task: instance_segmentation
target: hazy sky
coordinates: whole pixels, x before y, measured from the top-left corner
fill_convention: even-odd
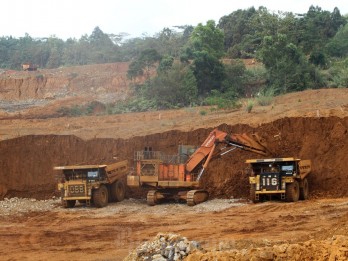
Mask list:
[[[251,7],[265,6],[269,11],[291,11],[295,13],[305,13],[311,5],[318,6],[325,10],[332,12],[334,7],[338,7],[342,15],[348,14],[348,4],[343,0],[319,0],[315,1],[307,0],[265,0],[261,1],[249,0],[175,0],[82,0],[1,0],[0,36],[7,36],[22,37],[27,33],[33,37],[46,37],[54,35],[65,40],[70,37],[79,39],[84,34],[90,35],[95,27],[99,26],[105,34],[126,32],[132,37],[140,36],[144,33],[151,36],[160,31],[165,27],[171,28],[176,25],[196,25],[212,19],[217,23],[222,16],[227,15],[238,9],[245,9]]]

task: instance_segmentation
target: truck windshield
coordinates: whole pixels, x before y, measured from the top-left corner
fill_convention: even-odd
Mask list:
[[[294,166],[292,165],[283,165],[285,166],[281,166],[281,170],[286,172],[293,171]]]
[[[87,177],[90,179],[94,179],[98,177],[98,171],[96,170],[94,171],[88,171],[87,173]]]

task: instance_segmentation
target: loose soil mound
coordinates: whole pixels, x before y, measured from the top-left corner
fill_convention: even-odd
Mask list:
[[[108,163],[116,160],[113,158],[133,160],[134,151],[140,150],[149,145],[155,150],[160,150],[170,154],[176,154],[178,144],[185,144],[199,145],[205,140],[211,129],[200,129],[188,132],[172,131],[127,139],[97,139],[85,140],[69,135],[65,136],[49,135],[36,136],[32,135],[6,140],[0,142],[0,159],[2,168],[0,170],[1,197],[8,196],[31,197],[40,198],[51,196],[55,191],[58,173],[53,170],[54,165]],[[267,141],[269,149],[273,152],[273,156],[284,157],[296,157],[304,159],[311,159],[313,163],[313,172],[309,177],[311,196],[339,196],[348,195],[346,188],[348,184],[348,174],[345,169],[348,158],[348,117],[344,118],[331,117],[325,118],[286,118],[263,124],[256,128],[241,124],[232,126],[226,125],[219,126],[220,130],[230,133],[249,133],[256,132]],[[226,155],[221,158],[211,162],[202,179],[202,184],[213,196],[224,197],[246,197],[248,193],[248,174],[246,170],[248,166],[244,163],[246,159],[262,157],[252,153],[238,150]]]

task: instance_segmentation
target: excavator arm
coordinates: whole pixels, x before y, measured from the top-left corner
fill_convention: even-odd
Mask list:
[[[204,171],[207,167],[211,159],[228,153],[238,148],[240,149],[249,151],[264,155],[270,154],[266,144],[262,141],[258,135],[254,134],[252,136],[245,134],[234,134],[230,135],[215,128],[209,135],[203,143],[190,157],[186,163],[186,171],[190,173],[194,171],[197,167],[202,166],[198,173],[198,177],[197,180],[199,180]],[[217,147],[221,147],[221,145],[226,145],[218,150],[217,152]]]

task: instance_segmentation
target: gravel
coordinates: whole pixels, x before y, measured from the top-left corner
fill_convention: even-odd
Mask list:
[[[2,201],[0,201],[0,216],[19,215],[21,215],[28,212],[40,212],[49,211],[58,207],[60,203],[60,199],[58,198],[54,198],[47,200],[39,200],[27,198],[19,198],[15,197],[13,198],[9,198],[11,199],[6,198]]]
[[[78,211],[80,215],[81,214],[86,213],[86,215],[92,214],[96,217],[114,216],[116,214],[123,214],[132,213],[132,215],[139,215],[140,217],[144,214],[151,214],[164,215],[173,214],[181,212],[186,213],[196,213],[217,212],[222,211],[229,208],[235,207],[239,207],[247,204],[246,202],[242,202],[236,199],[215,199],[204,202],[198,205],[192,207],[188,206],[184,203],[164,203],[153,206],[148,206],[145,200],[135,199],[127,199],[123,201],[116,203],[112,203],[105,207],[100,209],[93,207],[86,207],[83,205],[78,205],[74,208],[70,209],[65,209],[65,211],[69,211],[74,212]]]
[[[54,198],[47,200],[39,200],[27,198],[19,198],[15,197],[10,199],[6,198],[0,202],[0,216],[15,215],[21,215],[28,212],[60,211],[69,212],[77,212],[82,215],[91,215],[98,217],[112,216],[116,214],[125,214],[129,213],[142,215],[145,214],[149,214],[168,215],[168,213],[174,214],[179,212],[194,213],[217,212],[222,211],[229,208],[242,206],[248,204],[237,199],[213,199],[192,207],[190,207],[183,203],[165,203],[154,206],[147,206],[146,201],[141,199],[127,199],[121,202],[115,203],[111,203],[107,206],[103,208],[87,207],[85,205],[77,203],[74,208],[62,208],[60,202],[60,198]]]

